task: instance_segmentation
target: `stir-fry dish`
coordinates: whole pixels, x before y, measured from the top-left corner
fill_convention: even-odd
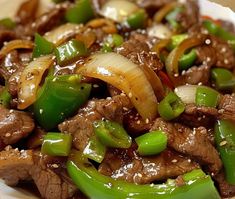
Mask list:
[[[173,0],[140,0],[136,1],[120,0],[80,0],[74,1],[54,0],[54,5],[48,12],[36,16],[40,0],[28,0],[20,6],[14,19],[6,18],[0,20],[0,176],[8,186],[21,186],[26,183],[43,199],[82,199],[86,198],[97,199],[163,199],[167,198],[182,199],[213,199],[226,198],[235,196],[235,29],[233,23],[201,15],[197,1],[189,0],[183,3]]]

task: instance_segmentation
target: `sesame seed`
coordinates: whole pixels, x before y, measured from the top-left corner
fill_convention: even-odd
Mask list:
[[[148,124],[149,123],[149,119],[147,118],[146,117],[145,123]]]
[[[124,112],[125,111],[126,111],[130,110],[126,107],[123,107]]]
[[[219,115],[220,114],[224,113],[225,110],[223,109],[219,109],[221,110],[218,110]]]
[[[225,140],[219,143],[221,144],[218,145],[223,146],[227,144],[227,141]]]
[[[132,94],[131,91],[128,95],[129,98],[132,98]]]
[[[224,46],[221,50],[222,53],[226,52],[226,48]]]
[[[13,112],[12,108],[9,112],[9,113],[13,113]]]
[[[140,124],[140,120],[139,120],[135,123]]]
[[[228,59],[225,59],[224,62],[226,64],[228,64],[229,63]]]
[[[188,159],[189,164],[191,161],[191,159]]]
[[[108,100],[112,100],[112,98],[110,97],[105,98]]]
[[[6,137],[10,137],[12,135],[10,133],[6,133],[5,136]]]
[[[122,92],[120,95],[122,96],[126,96],[126,94]]]
[[[170,162],[175,163],[178,161],[175,159],[174,159]]]
[[[177,72],[175,75],[174,73],[174,77],[178,77],[179,75]]]
[[[205,44],[209,45],[210,43],[211,45],[211,40],[210,39],[206,39],[205,42]]]
[[[94,88],[98,88],[100,86],[98,84],[94,84],[93,87]]]
[[[59,165],[57,164],[52,164],[52,167],[55,168],[59,168]]]

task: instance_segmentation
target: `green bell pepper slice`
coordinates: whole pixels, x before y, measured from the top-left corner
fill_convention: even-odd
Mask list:
[[[196,95],[195,99],[197,107],[198,106],[204,106],[216,108],[219,102],[220,96],[219,92],[209,87],[203,86],[198,86],[196,90]]]
[[[180,58],[179,63],[179,68],[182,72],[182,70],[186,70],[190,68],[193,65],[197,58],[197,54],[195,49],[192,49],[189,53],[185,54]]]
[[[0,20],[0,25],[1,25],[9,29],[14,29],[16,25],[16,23],[10,18],[4,18]]]
[[[104,198],[113,199],[144,199],[148,198],[155,199],[172,199],[170,198],[179,199],[185,198],[196,199],[220,199],[219,195],[210,176],[206,175],[202,170],[198,169],[181,176],[184,181],[184,185],[178,187],[175,180],[169,180],[163,184],[139,185],[119,180],[115,180],[110,177],[105,176],[99,173],[89,161],[77,152],[67,163],[67,170],[69,175],[75,184],[85,195],[91,199],[106,199]]]
[[[33,109],[34,115],[39,124],[44,128],[48,130],[55,128],[59,123],[63,121],[68,117],[72,116],[78,108],[86,102],[90,94],[91,88],[91,84],[80,83],[81,76],[77,75],[61,75],[63,76],[52,77],[54,76],[47,77],[43,86],[39,92],[37,96],[37,100],[33,105]]]
[[[126,21],[128,25],[131,29],[140,29],[145,27],[146,19],[147,19],[147,15],[144,9],[139,9],[139,10],[133,13],[129,16],[128,17]]]
[[[128,148],[131,146],[132,140],[123,127],[119,124],[115,122],[107,120],[98,120],[100,121],[95,121],[93,124],[94,131],[96,135],[100,141],[102,143],[106,146],[110,147],[119,148]]]
[[[182,42],[186,39],[188,38],[188,34],[179,34],[178,35],[174,35],[171,37],[171,41],[167,46],[167,48],[170,52],[171,51],[175,48]]]
[[[165,120],[171,120],[177,118],[180,114],[184,112],[185,108],[185,106],[181,99],[173,92],[169,92],[169,94],[159,103],[158,107],[158,111],[161,117]]]
[[[214,35],[228,42],[233,48],[235,51],[235,34],[232,33],[224,29],[220,26],[216,24],[210,20],[206,20],[204,21],[203,22],[203,26],[207,29],[209,33]]]
[[[34,40],[35,46],[33,50],[33,58],[36,58],[42,55],[45,55],[53,53],[54,49],[54,44],[48,41],[43,37],[37,33],[35,34],[35,38]]]
[[[165,132],[158,130],[160,131],[152,131],[136,138],[135,140],[138,146],[138,148],[137,150],[140,155],[146,156],[150,155],[154,155],[158,154],[166,149],[167,145],[167,136]]]
[[[49,132],[44,136],[42,145],[41,150],[42,153],[47,155],[54,156],[68,156],[70,152],[72,143],[72,137],[70,134],[66,134],[54,132]]]
[[[176,7],[176,8],[172,10],[172,11],[167,14],[165,18],[172,27],[177,30],[178,29],[182,26],[176,21],[176,19],[179,13],[181,13],[183,11],[183,7]]]
[[[5,86],[1,92],[0,95],[0,105],[1,105],[7,108],[10,107],[10,103],[12,99],[12,97],[8,90],[9,89]]]
[[[235,87],[235,77],[232,72],[226,69],[222,68],[213,68],[211,71],[211,76],[215,84],[217,90],[225,90],[232,91]]]
[[[224,166],[226,181],[230,184],[231,184],[235,185],[235,137],[235,124],[227,120],[218,120],[215,126],[215,138],[216,144],[222,160]]]
[[[88,144],[87,145],[83,151],[83,153],[85,157],[95,161],[99,163],[101,163],[103,161],[106,151],[106,146],[101,143],[97,137],[98,136],[92,136],[89,140]]]
[[[82,56],[86,56],[88,52],[88,51],[84,43],[75,39],[72,39],[66,43],[56,48],[55,51],[56,59],[58,64],[61,65],[67,64],[67,63],[75,61],[78,57]]]
[[[87,22],[93,18],[94,18],[94,12],[92,6],[92,4],[90,0],[77,0],[75,5],[66,11],[65,18],[68,21],[66,22],[81,24],[79,23],[83,23],[83,24]]]
[[[121,46],[124,41],[123,37],[121,35],[117,34],[111,34],[113,35],[109,35],[106,39],[106,40],[103,45],[101,49],[101,51],[106,53],[107,52],[112,52],[114,47],[118,47]]]

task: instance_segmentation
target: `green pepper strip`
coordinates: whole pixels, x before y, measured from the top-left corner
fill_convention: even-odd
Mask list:
[[[213,68],[211,71],[211,76],[215,83],[217,89],[220,90],[228,90],[230,91],[234,89],[235,87],[235,77],[232,73],[232,72],[226,69],[222,68]]]
[[[137,11],[129,16],[128,17],[126,21],[127,21],[128,26],[132,29],[137,29],[144,28],[146,23],[147,15],[144,9],[141,9]]]
[[[170,92],[159,104],[158,107],[158,111],[161,117],[165,120],[171,120],[177,117],[182,113],[183,113],[185,109],[185,105],[184,104],[181,100],[174,92]]]
[[[175,48],[183,41],[189,37],[188,34],[180,34],[176,35],[173,35],[171,38],[171,42],[167,45],[167,49],[170,51],[171,51]]]
[[[0,105],[1,105],[7,108],[10,106],[10,102],[12,98],[10,93],[9,92],[7,87],[4,87],[0,94]]]
[[[59,123],[63,121],[68,117],[72,115],[78,108],[86,102],[89,96],[91,89],[91,84],[80,83],[81,76],[77,75],[64,75],[62,76],[53,77],[51,76],[46,78],[45,82],[42,88],[38,93],[36,102],[33,105],[33,111],[36,119],[41,126],[48,130],[55,128]]]
[[[54,50],[54,44],[48,41],[43,37],[37,33],[35,35],[35,41],[34,39],[35,46],[33,50],[33,58],[36,58],[42,55],[44,55],[51,54]]]
[[[91,2],[90,0],[78,0],[75,5],[75,6],[67,10],[66,15],[65,13],[65,18],[68,22],[80,24],[81,23],[85,23],[94,18],[94,13]]]
[[[179,63],[179,68],[182,72],[182,70],[186,70],[190,68],[194,63],[197,58],[197,54],[195,49],[193,49],[187,54],[185,54],[180,58]]]
[[[175,29],[179,29],[181,26],[176,20],[177,15],[183,11],[183,7],[176,7],[176,8],[166,15],[166,17],[165,17],[169,24]]]
[[[160,131],[153,131],[140,136],[135,139],[136,142],[138,146],[138,148],[137,150],[140,155],[154,155],[159,153],[166,149],[167,145],[167,136],[164,132],[159,130]]]
[[[16,23],[10,18],[4,18],[0,20],[0,25],[1,25],[9,29],[13,29],[16,25]]]
[[[199,106],[204,106],[216,108],[218,104],[220,96],[220,94],[215,90],[209,87],[203,86],[198,86],[196,90],[196,105]]]
[[[217,147],[220,153],[221,158],[224,166],[226,181],[231,184],[235,185],[235,137],[235,124],[229,121],[225,120],[220,120],[219,122],[218,120],[215,126],[215,139]]]
[[[78,57],[87,55],[88,52],[86,47],[84,43],[75,39],[73,39],[55,49],[55,53],[57,61],[58,64],[63,65],[76,60]]]
[[[203,20],[203,25],[209,32],[209,33],[219,37],[224,40],[229,42],[228,43],[233,47],[234,51],[235,49],[235,35],[230,32],[229,32],[225,30],[220,26],[214,23],[210,20],[205,20],[204,22]]]
[[[106,146],[102,144],[96,136],[92,136],[89,140],[89,141],[87,145],[83,151],[84,156],[97,162],[100,163],[103,161],[106,151]]]
[[[123,37],[121,35],[117,34],[113,34],[110,36],[108,36],[107,40],[103,45],[102,49],[100,50],[103,52],[112,52],[114,47],[118,47],[121,46],[124,41]]]
[[[119,124],[118,123],[106,120],[101,120],[94,122],[94,124],[93,125],[95,133],[100,141],[100,142],[109,147],[120,148],[128,148],[131,146],[132,140],[123,127]]]
[[[220,197],[210,177],[204,173],[199,169],[186,174],[182,176],[185,183],[181,186],[177,186],[176,180],[168,180],[168,182],[164,184],[138,185],[119,180],[116,180],[101,174],[93,167],[94,166],[78,153],[67,162],[67,170],[69,175],[72,179],[76,186],[85,194],[91,199],[106,199],[104,198],[113,199],[144,199],[148,198],[155,199],[168,199],[172,198],[177,199],[187,198],[194,199],[208,199],[206,198],[215,199],[219,199]]]
[[[69,134],[57,133],[53,132],[49,132],[44,136],[43,143],[41,148],[41,152],[44,154],[52,156],[68,156],[70,152],[72,143],[72,136]]]

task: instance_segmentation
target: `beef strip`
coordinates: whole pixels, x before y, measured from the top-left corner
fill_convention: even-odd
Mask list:
[[[208,137],[206,128],[202,127],[196,128],[193,130],[185,126],[178,123],[173,123],[167,122],[160,118],[157,118],[151,130],[159,130],[159,129],[165,132],[166,132],[168,139],[168,146],[181,153],[188,155],[192,157],[202,164],[208,167],[209,171],[215,174],[218,173],[222,166],[222,163],[220,159],[219,155],[217,151],[211,143]]]
[[[232,121],[235,122],[235,97],[234,93],[233,95],[225,94],[227,95],[222,96],[222,98],[219,104],[219,109],[218,114],[219,112],[219,118],[222,119],[227,119]]]
[[[195,24],[198,24],[199,20],[199,7],[197,3],[197,1],[191,0],[187,0],[184,5],[185,7],[183,11],[179,13],[179,14],[176,19],[181,25],[181,27],[184,29],[182,30],[187,30],[192,26]]]
[[[225,176],[223,171],[220,172],[220,173],[215,176],[214,175],[214,180],[217,182],[221,196],[225,198],[229,198],[235,196],[235,185],[232,185],[227,182],[226,181]]]
[[[178,122],[179,121],[184,124],[194,128],[194,127],[198,127],[203,126],[207,128],[208,128],[215,124],[214,123],[218,116],[218,111],[216,108],[201,106],[197,106],[194,104],[190,104],[186,105],[184,113],[178,118]]]
[[[138,34],[136,33],[131,36],[130,39],[123,43],[121,47],[117,48],[116,51],[120,54],[126,57],[136,64],[139,65],[145,65],[151,68],[156,72],[162,69],[163,68],[163,64],[162,63],[155,52],[150,52],[150,49],[148,45],[148,37],[144,35]]]
[[[4,42],[12,40],[16,38],[16,33],[12,30],[10,30],[2,26],[0,26],[0,48],[3,46]]]
[[[60,199],[65,199],[69,198],[74,195],[77,189],[70,181],[68,177],[66,177],[64,166],[65,160],[61,158],[56,158],[45,156],[36,151],[29,150],[25,150],[20,151],[17,149],[12,149],[9,147],[4,151],[0,151],[0,178],[4,179],[8,185],[14,186],[20,181],[26,181],[33,180],[35,183],[42,197],[46,199],[53,199],[57,198]]]
[[[34,128],[34,122],[32,118],[28,113],[14,110],[10,110],[5,108],[2,106],[0,106],[0,139],[5,145],[12,144],[16,143],[21,139],[28,136],[32,131]]]
[[[132,105],[127,97],[122,95],[117,95],[119,96],[114,96],[113,98],[103,99],[98,100],[96,99],[91,100],[82,108],[80,108],[78,114],[76,115],[72,118],[65,121],[58,126],[60,131],[62,132],[69,133],[73,134],[73,145],[78,149],[82,151],[86,146],[90,137],[94,134],[93,129],[93,122],[97,120],[101,120],[103,118],[121,123],[122,123],[123,119],[123,112],[125,108],[128,109],[132,108]]]
[[[17,21],[21,24],[24,25],[29,23],[30,22],[34,21],[36,16],[37,10],[39,4],[39,0],[28,0],[24,2],[23,2],[18,10],[16,14]]]
[[[32,151],[31,150],[25,151],[20,151],[16,149],[12,149],[9,147],[7,147],[7,150],[3,151],[0,152],[0,178],[2,178],[5,182],[7,184],[11,186],[13,186],[17,185],[19,181],[24,180],[30,180],[31,178],[29,172],[30,169],[33,165]]]
[[[210,67],[216,64],[217,59],[216,56],[216,50],[210,45],[201,45],[203,46],[196,47],[197,59],[197,63],[209,66]]]
[[[115,179],[119,179],[140,184],[145,184],[153,182],[159,180],[167,180],[165,179],[176,177],[192,170],[198,168],[198,164],[192,161],[188,158],[182,156],[177,153],[170,150],[166,150],[158,155],[146,157],[142,157],[138,155],[135,151],[131,153],[127,150],[114,149],[107,152],[105,158],[99,167],[99,172],[105,175],[110,176]]]

